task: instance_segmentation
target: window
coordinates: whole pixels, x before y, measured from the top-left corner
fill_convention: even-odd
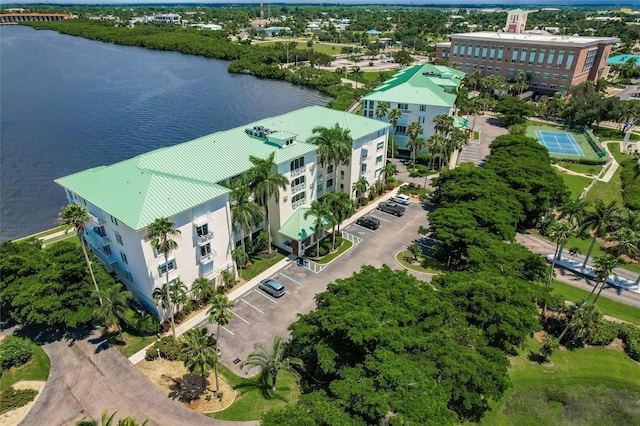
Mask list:
[[[292,188],[305,183],[305,176],[300,176],[292,181],[290,185],[291,185]]]
[[[509,69],[509,74],[511,74],[511,75],[515,74],[515,70],[513,69]]]
[[[162,276],[166,274],[168,269],[168,271],[172,271],[176,269],[177,265],[175,259],[170,259],[167,264],[163,263],[161,263],[158,267],[158,271],[160,276]],[[168,264],[168,268],[167,267]]]
[[[547,83],[541,83],[541,88],[546,88],[547,87]]]
[[[379,150],[383,149],[384,145],[384,141],[379,141],[381,142],[378,142],[377,146],[377,150]]]
[[[538,83],[537,82],[533,82],[532,84],[531,82],[532,87],[537,87],[538,85]]]
[[[122,260],[125,264],[128,264],[128,262],[126,254],[124,252],[120,252],[120,256]]]
[[[106,245],[102,247],[102,251],[106,254],[109,255],[113,254],[112,253],[110,245]]]
[[[197,232],[197,236],[204,236],[209,234],[208,228],[208,224],[205,224],[196,228]]]
[[[384,156],[380,155],[376,157],[376,164],[378,164],[382,162],[383,157]]]
[[[332,164],[328,166],[327,169],[327,173],[332,173],[334,169],[334,165]]]
[[[367,164],[365,163],[364,162],[361,166],[361,172],[364,172],[362,173],[366,172],[367,168]]]
[[[293,196],[292,199],[292,204],[295,204],[299,202],[303,203],[306,197],[306,191],[304,191],[300,193]]]
[[[404,134],[406,131],[406,126],[402,126],[398,125],[400,126],[396,126],[396,134]]]
[[[369,118],[372,118],[373,116],[373,112],[374,114],[373,110],[369,110],[367,114]]]
[[[559,90],[562,91],[566,90],[565,89],[565,86],[559,86]]]
[[[556,85],[555,84],[551,84],[550,87],[550,89],[555,89],[556,87]]]
[[[500,71],[500,67],[495,67],[495,71],[498,72]]]
[[[304,157],[301,157],[290,162],[290,169],[291,171],[304,167],[305,163],[304,161]]]
[[[549,75],[549,73],[544,73],[543,76],[543,78],[549,78],[550,73]]]
[[[343,192],[344,192],[344,184],[340,184],[340,191]]]
[[[480,65],[479,69],[480,68],[482,70],[486,69],[485,68],[485,66],[484,65]]]
[[[466,63],[465,66],[465,68],[470,68],[470,64]]]
[[[487,71],[492,71],[492,66],[487,66]]]
[[[398,109],[405,110],[409,109],[408,108],[408,104],[402,103],[398,103]]]
[[[200,255],[204,257],[209,255],[211,252],[211,248],[210,243],[207,243],[207,244],[200,246]]]
[[[114,218],[116,217],[110,215],[111,222],[117,226],[118,226],[118,222],[117,218]]]
[[[124,270],[124,273],[126,278],[129,282],[133,282],[132,276],[130,272],[128,270]]]
[[[540,72],[536,72],[538,71],[534,72],[534,77],[539,77],[540,76]]]
[[[343,180],[344,180],[345,173],[342,169],[340,172],[340,179]]]
[[[332,188],[333,186],[333,179],[328,179],[327,182],[327,186],[326,184],[327,189]]]
[[[115,237],[117,242],[121,245],[123,245],[123,241],[121,235],[117,232],[115,232]]]
[[[559,75],[557,74],[553,74],[552,78],[554,79],[558,79]]]
[[[426,110],[426,105],[420,105],[419,109],[420,111],[421,112],[425,112]]]
[[[475,64],[473,64],[472,68],[475,69],[477,69],[479,67]]]
[[[420,124],[424,124],[425,122],[425,118],[424,116],[420,116],[419,115],[418,120]]]
[[[563,75],[562,78],[562,80],[568,80],[568,75]]]
[[[106,237],[106,232],[104,226],[97,226],[93,228],[93,229],[95,233],[102,237]]]

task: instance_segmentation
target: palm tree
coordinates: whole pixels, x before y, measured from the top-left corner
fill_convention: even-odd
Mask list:
[[[516,81],[516,86],[519,90],[519,95],[521,95],[524,89],[528,89],[529,83],[528,85],[529,75],[522,71],[520,71],[517,76]]]
[[[328,210],[327,205],[319,200],[314,200],[311,205],[309,210],[306,211],[303,216],[305,220],[310,216],[313,216],[314,223],[313,226],[315,228],[316,250],[316,256],[320,258],[320,251],[319,251],[321,235],[324,228],[324,223]],[[334,242],[335,240],[335,233],[334,235]]]
[[[156,306],[160,307],[160,305],[165,312],[165,315],[169,305],[169,300],[168,295],[165,289],[159,288],[155,288],[153,291],[152,295],[156,304]]]
[[[393,161],[395,150],[396,145],[395,138],[395,131],[399,120],[402,116],[402,111],[397,108],[393,108],[388,114],[388,118],[389,122],[392,126],[392,139],[390,143],[391,145],[391,158]]]
[[[234,274],[225,269],[221,271],[220,276],[222,283],[223,287],[226,288],[231,288],[235,281],[235,277]]]
[[[446,137],[453,131],[454,127],[454,121],[453,117],[452,117],[447,114],[440,114],[433,117],[434,126],[434,130],[443,136]]]
[[[586,216],[587,212],[587,207],[589,203],[577,198],[577,199],[568,201],[557,209],[561,213],[561,217],[566,219],[571,222],[577,225],[581,223]]]
[[[184,282],[179,279],[174,279],[169,285],[169,290],[170,298],[171,302],[176,309],[178,311],[182,310],[183,306],[188,300],[188,289]]]
[[[248,185],[244,179],[241,179],[231,186],[231,199],[230,208],[234,232],[240,232],[242,249],[246,251],[245,244],[245,235],[248,233],[250,241],[252,241],[252,235],[251,231],[253,225],[262,221],[264,217],[262,210],[258,205],[250,200],[250,190]]]
[[[553,274],[555,267],[556,261],[560,258],[562,249],[568,240],[574,233],[574,227],[570,222],[564,220],[556,221],[551,224],[549,236],[556,242],[556,248],[549,273],[546,287],[551,288]],[[543,306],[542,318],[546,320],[546,313],[547,305],[546,300]]]
[[[562,333],[558,338],[558,342],[560,342],[568,330],[571,330],[571,335],[576,338],[583,340],[587,339],[593,330],[596,330],[602,319],[602,313],[596,309],[595,305],[570,306],[568,315],[570,319]]]
[[[611,274],[614,268],[618,266],[618,261],[616,257],[606,255],[595,259],[595,270],[597,278],[602,282],[601,287],[593,301],[593,305],[595,305],[601,293],[606,285],[606,281]]]
[[[355,192],[358,203],[360,202],[360,199],[362,195],[366,192],[369,186],[367,179],[363,176],[352,185],[352,191]]]
[[[194,280],[191,287],[191,292],[194,298],[199,302],[207,301],[213,294],[214,290],[211,283],[209,279],[203,277],[199,277]]]
[[[273,197],[276,203],[279,203],[280,189],[285,190],[289,182],[285,176],[277,172],[277,168],[274,160],[275,152],[272,152],[265,160],[254,156],[250,156],[250,160],[253,166],[248,173],[250,180],[250,188],[252,189],[259,204],[264,207],[267,226],[268,246],[268,255],[272,253],[269,211],[269,202]]]
[[[242,268],[246,265],[249,260],[249,257],[246,252],[242,247],[238,247],[232,251],[232,257],[237,267],[239,274],[239,279],[242,280]]]
[[[170,313],[170,317],[173,339],[176,340],[174,316],[169,287],[169,255],[171,251],[176,249],[178,246],[174,239],[179,236],[181,232],[175,228],[175,224],[167,218],[158,218],[148,226],[147,231],[146,238],[151,240],[151,245],[159,252],[164,254],[165,266],[165,274],[166,278],[165,285],[167,307]]]
[[[412,155],[413,167],[415,171],[415,167],[416,159],[418,154],[427,144],[424,138],[419,137],[415,139],[410,139],[410,140],[407,146],[411,149]]]
[[[410,140],[408,144],[409,147],[412,148],[413,156],[413,166],[415,169],[415,161],[416,153],[417,149],[416,149],[419,144],[417,140],[419,136],[424,131],[420,123],[416,121],[412,121],[407,128],[407,133]]]
[[[217,365],[218,358],[216,348],[218,340],[211,335],[207,335],[207,327],[201,328],[194,328],[189,330],[183,334],[183,339],[181,344],[180,353],[182,359],[185,367],[191,374],[201,374],[204,379],[208,372]]]
[[[380,176],[384,175],[384,179],[386,183],[388,176],[392,176],[396,173],[397,169],[397,168],[396,164],[392,163],[388,163],[390,164],[387,164],[382,168]]]
[[[443,135],[435,134],[430,136],[427,142],[427,147],[431,155],[430,162],[434,162],[435,156],[440,156],[439,166],[442,167],[442,162],[441,158],[446,148],[447,139],[442,136]]]
[[[333,127],[329,128],[321,126],[314,127],[312,136],[305,142],[318,145],[317,155],[319,164],[324,167],[325,164],[329,166],[347,165],[351,159],[353,140],[348,129],[343,129],[337,122]]]
[[[359,66],[355,66],[353,67],[352,68],[352,74],[354,75],[356,83],[355,88],[356,90],[358,87],[358,79],[362,77],[363,76],[363,72]]]
[[[73,227],[80,242],[81,246],[90,274],[97,295],[102,306],[102,301],[96,279],[82,237],[83,234],[86,230],[86,222],[90,220],[90,217],[86,209],[78,204],[72,203],[62,208],[58,221],[61,225],[68,227]]]
[[[385,102],[379,102],[377,106],[376,105],[375,113],[376,117],[380,120],[388,113],[389,109],[389,105]]]
[[[477,91],[477,88],[480,84],[482,80],[482,74],[480,70],[477,70],[472,73],[471,73],[467,79],[467,83],[469,86],[474,88],[474,91]]]
[[[638,232],[628,227],[622,227],[611,233],[608,239],[615,242],[617,244],[612,249],[614,255],[618,256],[625,255],[631,257],[636,257],[640,251],[639,247],[640,241]]]
[[[346,192],[336,192],[334,193],[325,194],[323,197],[324,202],[328,205],[328,210],[330,210],[337,226],[337,233],[340,234],[340,224],[350,217],[355,213],[354,202]]]
[[[97,309],[95,313],[96,320],[97,319],[104,322],[106,329],[116,325],[122,342],[125,342],[120,323],[120,319],[125,317],[128,307],[128,301],[134,298],[130,291],[122,291],[119,284],[108,286],[99,292],[100,297],[103,302]]]
[[[219,347],[220,327],[228,324],[230,319],[235,315],[229,309],[234,306],[234,303],[229,300],[225,295],[215,295],[211,301],[211,306],[207,312],[209,316],[209,323],[217,323],[215,354],[219,354]],[[219,389],[217,362],[214,366],[214,370],[216,386],[216,393]]]
[[[286,370],[292,371],[294,365],[303,366],[302,360],[295,358],[285,357],[285,344],[280,336],[275,335],[273,339],[272,345],[268,348],[261,344],[254,344],[254,351],[249,354],[246,360],[240,364],[243,369],[247,366],[252,367],[244,371],[249,371],[255,367],[261,368],[264,375],[270,374],[272,381],[272,391],[276,392],[276,382],[279,371]]]
[[[598,237],[605,235],[607,231],[620,221],[620,211],[615,200],[607,204],[603,200],[599,199],[595,201],[594,211],[586,216],[582,224],[583,229],[589,228],[593,233],[593,237],[591,242],[582,267],[585,267],[592,252],[594,246]]]

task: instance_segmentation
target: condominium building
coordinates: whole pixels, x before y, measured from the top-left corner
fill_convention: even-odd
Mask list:
[[[386,145],[389,125],[379,121],[322,107],[310,107],[262,120],[244,126],[212,134],[184,143],[150,152],[112,165],[97,167],[57,179],[56,183],[65,188],[68,202],[84,205],[93,218],[83,238],[108,271],[116,274],[133,294],[151,311],[157,311],[152,295],[154,289],[162,286],[168,276],[171,281],[179,279],[189,287],[198,276],[217,281],[222,270],[234,271],[231,252],[243,235],[234,233],[230,210],[229,185],[241,178],[252,166],[250,156],[266,158],[273,153],[278,172],[287,178],[289,185],[281,193],[277,204],[273,198],[270,205],[270,223],[274,244],[297,255],[314,242],[313,217],[303,218],[312,201],[328,191],[340,190],[350,193],[352,184],[362,176],[373,184],[385,162]],[[317,126],[331,127],[336,124],[349,131],[353,141],[352,157],[349,165],[331,169],[317,167],[317,146],[306,142]],[[176,238],[177,246],[167,262],[146,237],[148,227],[155,219],[165,217],[173,222],[181,234]],[[263,227],[264,223],[256,226],[254,232]]]
[[[401,150],[406,150],[408,141],[407,128],[411,122],[415,121],[421,124],[423,131],[420,136],[426,140],[435,133],[433,118],[441,114],[452,115],[456,96],[453,92],[460,85],[465,73],[445,66],[438,66],[430,64],[411,66],[404,69],[363,97],[363,113],[364,117],[377,118],[376,109],[380,103],[386,103],[389,111],[396,108],[403,113],[397,123],[394,134],[395,142]],[[388,122],[388,114],[380,119]]]
[[[468,74],[480,69],[483,76],[502,75],[507,81],[515,79],[521,71],[529,76],[529,87],[537,93],[549,95],[589,80],[595,80],[606,77],[608,70],[606,62],[613,45],[620,40],[614,37],[604,38],[546,34],[539,32],[526,32],[525,28],[527,11],[517,10],[509,12],[504,31],[452,34],[448,43],[438,43],[436,47],[436,58],[447,60],[450,67],[454,66]]]

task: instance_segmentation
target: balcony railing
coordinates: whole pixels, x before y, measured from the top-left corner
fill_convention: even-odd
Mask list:
[[[207,211],[206,213],[198,216],[194,216],[192,221],[193,225],[197,227],[201,226],[205,224],[211,220],[211,212]]]
[[[207,234],[201,235],[200,235],[197,237],[198,243],[199,244],[201,245],[206,243],[213,239],[214,234],[213,231],[209,231]]]
[[[102,215],[97,213],[91,212],[89,212],[90,221],[96,224],[101,225],[105,224],[106,222],[102,217]]]
[[[215,250],[211,250],[211,252],[207,254],[203,255],[200,255],[200,263],[203,264],[210,262],[216,255],[216,251]]]
[[[297,193],[305,189],[305,183],[302,183],[292,187],[291,189],[292,193],[293,194]]]
[[[292,203],[292,208],[295,209],[305,204],[306,199],[302,199]]]
[[[290,171],[290,176],[292,177],[296,177],[305,173],[306,169],[304,166]]]
[[[401,109],[402,113],[405,114],[409,114],[409,115],[411,114],[411,110],[409,109]]]
[[[111,243],[111,241],[109,237],[105,235],[104,236],[96,232],[96,231],[92,229],[87,232],[88,237],[93,240],[96,244],[95,245],[100,247],[105,246]]]
[[[371,159],[372,157],[369,155],[362,155],[361,158],[361,163],[365,162]]]
[[[97,247],[93,246],[91,246],[92,250],[98,259],[107,264],[112,264],[116,262],[116,257],[112,254],[108,254],[106,253],[101,249]]]
[[[371,172],[368,170],[360,170],[360,176],[366,175],[367,174]]]

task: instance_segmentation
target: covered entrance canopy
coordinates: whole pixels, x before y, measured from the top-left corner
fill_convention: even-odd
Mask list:
[[[278,231],[281,234],[292,240],[285,243],[293,249],[293,255],[301,256],[306,248],[313,242],[316,242],[313,239],[316,232],[316,226],[317,216],[310,214],[305,218],[305,215],[311,208],[298,208],[295,212],[283,225]],[[330,222],[327,218],[323,218],[323,222],[324,226],[328,225]]]

